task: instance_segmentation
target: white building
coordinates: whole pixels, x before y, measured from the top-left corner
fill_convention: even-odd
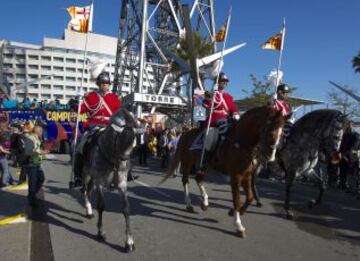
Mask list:
[[[63,102],[76,95],[77,89],[81,84],[81,80],[83,75],[83,67],[85,43],[86,34],[65,30],[63,39],[44,38],[43,46],[4,40],[0,40],[0,87],[4,88],[8,88],[12,97],[23,98],[27,92],[30,98],[36,98],[39,100],[50,100],[59,99]],[[106,70],[110,72],[113,78],[114,73],[117,38],[91,33],[88,35],[88,57],[103,60],[109,63]],[[86,92],[97,88],[94,81],[90,77],[87,67],[85,67],[84,74],[83,90]],[[130,94],[128,72],[126,72],[122,90]],[[144,89],[146,89],[153,80],[153,75],[150,69],[144,82]]]

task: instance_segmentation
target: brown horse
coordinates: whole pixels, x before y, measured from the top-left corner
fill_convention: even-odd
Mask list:
[[[240,236],[245,237],[245,229],[241,222],[240,216],[246,209],[253,199],[252,184],[252,176],[258,161],[273,161],[275,158],[276,147],[282,132],[284,121],[282,114],[269,106],[264,106],[251,109],[243,114],[239,121],[233,122],[228,132],[227,137],[218,151],[207,155],[207,166],[230,176],[234,209],[235,225]],[[192,144],[201,131],[200,129],[192,129],[181,137],[176,151],[174,159],[171,163],[166,175],[161,183],[171,176],[181,161],[183,172],[182,182],[184,189],[186,206],[188,211],[194,212],[189,195],[189,177],[192,166],[198,162],[201,156],[201,150],[189,150]],[[204,184],[205,171],[199,171],[195,178],[202,197],[202,201],[201,208],[205,211],[208,207],[208,196]],[[246,202],[243,206],[240,200],[240,186],[243,187],[246,193]],[[220,160],[218,155],[222,155]]]

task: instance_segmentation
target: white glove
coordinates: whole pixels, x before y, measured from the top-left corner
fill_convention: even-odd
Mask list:
[[[237,121],[240,119],[240,115],[236,113],[236,114],[233,115],[232,118]]]

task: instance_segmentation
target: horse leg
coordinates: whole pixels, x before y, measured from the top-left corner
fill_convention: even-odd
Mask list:
[[[104,195],[103,190],[103,185],[99,185],[98,183],[97,188],[97,204],[98,216],[98,220],[97,224],[98,232],[97,237],[99,241],[105,241],[106,239],[105,233],[103,232],[102,217],[105,205]]]
[[[240,209],[240,214],[243,215],[247,209],[249,205],[251,205],[252,202],[254,198],[253,192],[253,188],[252,186],[253,182],[252,175],[251,175],[242,183],[244,183],[242,187],[243,187],[246,194],[246,200],[245,202]]]
[[[121,209],[125,219],[126,229],[125,234],[126,232],[126,237],[125,248],[128,253],[133,251],[135,250],[135,246],[131,230],[130,221],[130,206],[127,193],[127,171],[122,171],[119,175],[118,189],[122,204]]]
[[[85,210],[86,214],[85,213],[86,218],[92,219],[94,216],[91,203],[89,197],[90,197],[93,185],[93,183],[89,176],[85,176],[84,189]]]
[[[263,205],[260,198],[258,190],[256,185],[257,181],[257,177],[261,170],[262,170],[262,166],[260,165],[259,165],[253,175],[252,178],[251,186],[254,197],[256,201],[256,206],[258,207],[262,207]]]
[[[325,182],[322,176],[321,181],[320,179],[318,183],[319,189],[319,193],[317,198],[315,201],[314,199],[309,201],[308,206],[311,210],[314,206],[321,204],[323,195],[325,190]]]
[[[191,213],[195,213],[194,209],[191,202],[189,188],[189,177],[192,166],[193,165],[189,162],[182,161],[183,171],[183,175],[182,180],[184,191],[185,202],[186,206],[186,210]]]
[[[286,189],[285,202],[284,206],[286,213],[286,218],[289,219],[293,219],[294,215],[293,211],[291,210],[290,205],[291,190],[296,174],[296,172],[294,171],[289,172],[291,173],[285,172],[286,176]]]
[[[240,198],[240,186],[241,182],[240,177],[235,174],[231,174],[231,185],[233,201],[234,211],[234,221],[238,235],[243,238],[246,236],[245,232],[245,228],[242,224],[240,216],[241,201]]]
[[[204,183],[204,181],[205,173],[198,173],[195,178],[201,194],[202,200],[201,204],[201,208],[204,212],[205,211],[208,209],[209,204],[208,199],[208,195],[205,188]]]

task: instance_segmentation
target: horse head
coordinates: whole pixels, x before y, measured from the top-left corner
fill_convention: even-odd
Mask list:
[[[121,108],[115,112],[111,117],[108,129],[111,130],[112,138],[110,142],[114,147],[117,155],[124,159],[128,159],[132,150],[135,145],[135,136],[137,128],[137,123],[132,114],[124,108]]]
[[[343,135],[345,128],[346,127],[348,122],[347,115],[343,114],[339,111],[335,111],[336,113],[329,123],[327,125],[325,129],[322,134],[322,146],[326,153],[326,154],[330,156],[330,158],[336,158],[339,151]]]
[[[281,111],[277,111],[276,109],[271,106],[266,106],[266,113],[265,120],[261,129],[259,146],[260,150],[260,156],[265,160],[271,162],[275,160],[275,156],[277,147],[279,143],[282,133],[283,127],[285,123],[285,120],[283,116]]]

